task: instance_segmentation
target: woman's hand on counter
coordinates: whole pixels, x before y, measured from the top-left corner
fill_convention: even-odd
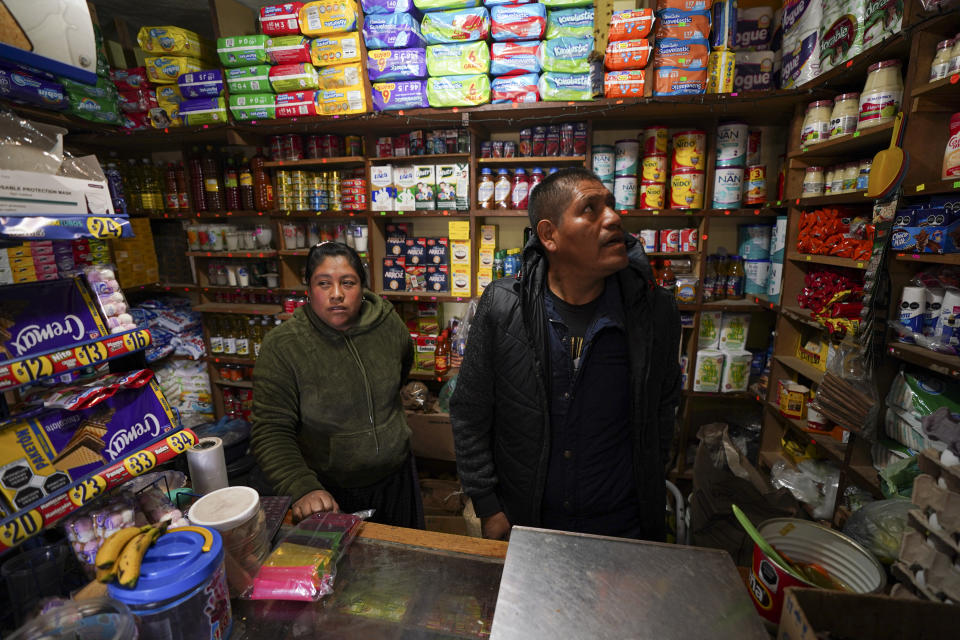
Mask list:
[[[298,522],[315,513],[332,511],[339,512],[339,507],[336,501],[329,492],[322,490],[316,490],[305,495],[295,502],[292,507],[292,512],[294,523]]]
[[[504,512],[500,512],[486,518],[481,519],[482,534],[484,538],[498,540],[507,540],[509,536],[511,525]]]

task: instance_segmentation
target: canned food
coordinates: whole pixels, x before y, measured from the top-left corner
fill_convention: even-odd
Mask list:
[[[681,170],[674,173],[671,180],[670,207],[674,209],[699,209],[703,208],[704,172],[691,170]]]
[[[681,230],[677,229],[664,229],[659,232],[660,243],[659,249],[661,253],[674,253],[679,251],[680,243],[680,236]]]
[[[363,155],[363,139],[359,136],[353,135],[349,135],[344,138],[346,155],[349,156],[359,156]]]
[[[618,210],[634,209],[636,207],[637,189],[637,180],[636,176],[616,176],[614,180],[614,188],[615,208]]]
[[[698,243],[698,228],[687,228],[680,230],[679,243],[679,251],[684,252],[693,252],[697,251]]]
[[[303,153],[303,142],[301,136],[298,134],[290,134],[283,136],[283,159],[290,161],[302,160],[304,158]]]
[[[653,253],[657,251],[658,245],[658,230],[652,229],[644,229],[640,231],[639,239],[646,253]]]
[[[672,171],[692,170],[702,172],[705,166],[706,144],[706,132],[702,130],[689,130],[676,133],[673,137],[673,152]]]
[[[640,197],[639,208],[643,210],[660,210],[664,208],[666,187],[664,183],[644,181],[640,187]]]
[[[665,154],[659,155],[648,155],[643,158],[642,165],[642,180],[652,182],[665,183],[667,179],[667,158]]]
[[[754,165],[747,168],[747,179],[744,198],[744,204],[754,205],[759,204],[763,204],[766,200],[766,165]]]
[[[313,159],[324,157],[322,154],[321,136],[315,135],[307,136],[306,154],[308,158]]]
[[[528,128],[520,130],[519,137],[519,144],[518,151],[520,157],[530,157],[533,155],[532,148],[532,129]]]
[[[666,127],[658,126],[646,128],[642,132],[642,147],[644,155],[649,155],[666,154],[668,141],[667,136],[668,132]]]
[[[719,125],[717,131],[717,167],[744,166],[746,162],[748,134],[748,126],[744,123],[734,122]]]

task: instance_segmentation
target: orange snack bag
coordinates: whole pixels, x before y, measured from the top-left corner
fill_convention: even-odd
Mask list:
[[[652,9],[634,9],[614,12],[610,20],[608,35],[608,42],[612,42],[645,38],[649,34],[654,23],[654,13]]]
[[[622,70],[638,70],[643,69],[647,66],[652,48],[647,39],[640,39],[612,42],[608,43],[605,54],[604,61],[605,69],[609,71]]]

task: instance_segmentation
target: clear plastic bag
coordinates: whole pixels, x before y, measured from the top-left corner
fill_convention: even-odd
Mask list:
[[[827,359],[826,374],[823,381],[817,389],[817,397],[810,403],[814,409],[842,427],[858,433],[871,442],[877,442],[877,423],[881,405],[880,398],[872,372],[860,347],[845,342],[830,348]]]
[[[38,172],[54,175],[58,173],[64,158],[63,145],[63,136],[68,130],[59,127],[31,122],[8,110],[0,110],[0,169]]]
[[[882,562],[889,565],[897,560],[901,540],[907,525],[909,510],[918,508],[906,499],[892,499],[873,502],[864,506],[852,514],[843,528],[843,532],[864,546]]]
[[[770,483],[775,488],[787,488],[795,498],[811,507],[813,516],[818,519],[829,519],[833,513],[839,482],[839,470],[830,463],[808,459],[802,461],[795,467],[780,459],[771,466]]]

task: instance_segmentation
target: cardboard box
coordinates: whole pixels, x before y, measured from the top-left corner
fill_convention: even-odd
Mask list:
[[[0,170],[0,212],[27,214],[42,212],[46,214],[114,214],[112,202],[106,182],[77,179],[35,172],[23,171]]]
[[[456,164],[442,164],[436,166],[436,209],[457,209],[457,182],[458,180]]]
[[[434,371],[435,362],[436,340],[436,336],[426,335],[418,335],[414,337],[415,349],[415,355],[414,368],[420,371],[431,373]]]
[[[383,258],[382,285],[382,291],[404,291],[406,287],[406,281],[404,260],[402,256],[395,258]]]
[[[454,266],[461,265],[468,267],[469,271],[470,259],[470,241],[455,240],[451,239],[450,244],[450,264]]]
[[[430,414],[413,412],[407,412],[406,417],[407,423],[411,430],[411,450],[415,456],[425,458],[455,462],[456,460],[452,430],[449,414],[443,413]]]
[[[406,260],[406,266],[412,266],[425,265],[427,261],[427,242],[426,238],[421,237],[419,238],[407,238],[405,244],[404,256]]]
[[[455,188],[456,204],[456,209],[465,211],[469,210],[470,192],[470,172],[468,163],[457,163],[455,166],[456,184]]]
[[[446,265],[434,265],[428,264],[426,268],[427,288],[428,291],[437,293],[449,291],[450,287],[450,280],[449,267]]]
[[[906,252],[943,254],[960,252],[960,219],[948,225],[936,226],[924,226],[894,227],[891,232],[891,246],[893,250]]]
[[[449,515],[458,516],[462,515],[465,505],[466,497],[458,481],[429,478],[420,479],[420,489],[423,502],[424,515]]]
[[[853,640],[901,640],[907,638],[955,638],[960,612],[956,606],[919,600],[902,599],[885,596],[856,594],[818,589],[788,588],[777,640],[815,640],[826,635]]]
[[[469,241],[470,237],[470,222],[465,220],[453,220],[448,222],[448,236],[451,243],[456,240],[459,241]]]
[[[447,238],[443,237],[426,239],[427,255],[427,263],[438,266],[442,265],[445,266],[449,264],[449,243]]]
[[[370,206],[372,211],[391,211],[395,210],[395,202],[397,193],[393,178],[394,174],[392,165],[375,165],[370,167]]]
[[[829,344],[826,340],[820,339],[812,339],[805,342],[800,337],[797,342],[796,351],[796,356],[821,371],[825,371],[829,348]]]
[[[497,225],[491,225],[481,225],[480,230],[480,248],[496,248],[498,237],[498,229]]]
[[[451,269],[451,295],[468,297],[471,295],[470,276],[470,269],[469,265],[453,265]]]
[[[394,183],[397,191],[396,202],[396,211],[411,211],[415,210],[415,199],[417,188],[416,172],[413,166],[399,166],[394,168]]]
[[[492,270],[478,269],[477,278],[477,294],[482,296],[484,289],[492,283],[493,277]]]
[[[416,176],[415,210],[435,210],[437,207],[437,185],[435,165],[415,165],[414,169]]]
[[[493,268],[495,250],[490,247],[483,247],[481,246],[478,253],[478,270],[492,270]]]

